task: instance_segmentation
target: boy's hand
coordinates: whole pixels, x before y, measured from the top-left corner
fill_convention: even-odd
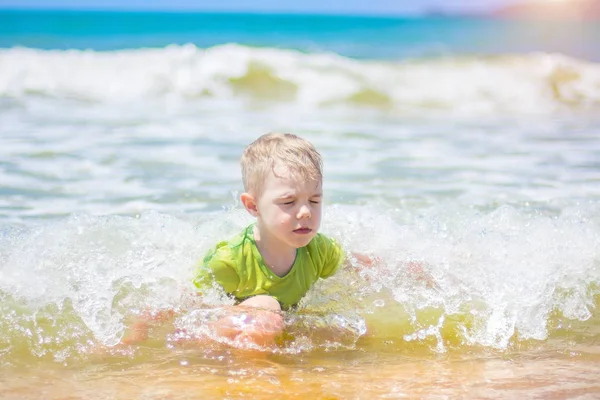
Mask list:
[[[176,313],[174,310],[160,310],[156,312],[146,312],[136,319],[134,323],[129,327],[127,332],[121,340],[122,345],[123,344],[129,345],[138,343],[147,339],[150,326],[152,322],[159,322],[161,323],[173,318]]]
[[[124,336],[121,340],[121,344],[129,345],[138,343],[147,339],[148,337],[149,326],[149,322],[144,319],[140,319],[132,324]]]
[[[272,311],[255,309],[244,311],[242,307],[234,307],[238,310],[235,315],[229,315],[209,324],[210,328],[217,336],[228,339],[235,344],[243,347],[249,344],[257,345],[262,347],[272,345],[276,337],[284,331],[284,323],[282,315]]]
[[[358,253],[351,253],[351,257],[355,259],[358,263],[357,267],[365,267],[370,268],[378,264],[382,261],[381,258],[374,256],[369,256],[364,254]]]
[[[428,288],[436,286],[432,276],[425,270],[423,263],[416,261],[408,261],[410,262],[400,264],[402,267],[407,269],[408,272],[411,277],[418,281],[424,282]],[[359,253],[351,253],[351,258],[355,259],[357,263],[352,263],[348,259],[347,264],[354,266],[357,268],[372,268],[383,262],[382,258],[375,256],[370,256]]]

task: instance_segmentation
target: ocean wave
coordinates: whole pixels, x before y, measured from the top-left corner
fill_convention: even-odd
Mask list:
[[[444,111],[463,113],[549,113],[559,111],[594,111],[600,104],[600,65],[558,54],[537,53],[528,55],[472,56],[392,61],[370,61],[350,59],[331,53],[310,54],[275,48],[257,48],[229,44],[203,49],[192,45],[172,46],[160,49],[142,49],[105,52],[72,50],[65,51],[16,48],[0,50],[0,97],[25,101],[30,98],[71,99],[91,103],[101,102],[116,103],[178,97],[185,101],[224,99],[286,103],[306,107],[367,107],[395,112]]]
[[[600,302],[600,227],[592,209],[589,216],[564,214],[559,217],[527,214],[510,207],[503,207],[488,213],[453,213],[446,208],[413,217],[400,225],[391,211],[375,213],[344,208],[333,214],[329,228],[347,248],[366,254],[377,254],[383,262],[374,268],[360,271],[343,270],[334,278],[321,281],[304,297],[298,309],[286,315],[286,340],[274,350],[287,354],[329,349],[379,348],[389,351],[423,350],[468,352],[478,348],[501,351],[535,342],[568,339],[583,345],[597,340]],[[94,346],[111,347],[118,343],[130,318],[141,310],[177,309],[183,313],[174,326],[194,338],[219,313],[218,309],[205,310],[184,304],[193,291],[191,277],[205,250],[214,244],[214,239],[238,230],[249,221],[239,210],[191,220],[151,212],[136,218],[77,215],[35,229],[7,231],[0,237],[0,353],[12,363],[42,358],[59,362],[85,355]],[[232,304],[220,290],[203,294],[202,303],[217,306]],[[402,266],[408,260],[420,261],[431,282],[424,281]],[[160,345],[181,339],[161,330],[151,338]]]

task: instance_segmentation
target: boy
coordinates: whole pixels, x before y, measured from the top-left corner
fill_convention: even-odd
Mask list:
[[[345,260],[344,251],[336,241],[319,233],[322,210],[322,158],[311,143],[293,134],[270,133],[260,137],[246,148],[240,161],[245,192],[241,196],[241,201],[248,212],[256,218],[256,223],[252,224],[231,240],[219,243],[206,257],[193,283],[200,289],[214,280],[239,301],[239,306],[257,309],[252,313],[254,325],[238,324],[237,328],[231,320],[223,319],[213,327],[222,335],[238,341],[267,342],[283,330],[283,321],[279,312],[296,305],[319,278],[326,278],[335,273]],[[357,257],[364,263],[370,264],[370,260],[362,255]]]
[[[293,134],[270,133],[260,137],[246,148],[240,160],[245,191],[241,196],[241,201],[248,212],[257,220],[231,240],[221,242],[206,256],[194,280],[194,285],[201,291],[215,281],[230,295],[238,301],[231,314],[211,324],[210,329],[219,336],[240,344],[251,343],[262,345],[269,344],[284,328],[281,312],[297,304],[319,278],[327,278],[336,272],[345,260],[344,251],[336,241],[319,233],[322,210],[322,158],[311,143]],[[372,261],[366,256],[354,255],[361,264],[370,265]],[[148,323],[133,328],[143,333],[134,336],[144,338]]]

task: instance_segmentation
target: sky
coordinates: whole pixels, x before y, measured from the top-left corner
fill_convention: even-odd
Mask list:
[[[395,14],[416,13],[426,10],[462,11],[473,12],[490,10],[506,4],[513,3],[519,0],[286,0],[175,0],[0,0],[0,8],[20,8],[34,9],[38,8],[81,9],[141,10],[202,11],[239,11],[262,12],[302,12],[356,14],[384,14],[391,13]]]

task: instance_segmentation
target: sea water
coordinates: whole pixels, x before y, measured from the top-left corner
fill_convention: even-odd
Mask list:
[[[592,397],[599,396],[600,352],[600,77],[598,24],[455,18],[385,18],[224,14],[31,12],[3,11],[0,15],[0,389],[1,398],[373,398],[422,397],[427,398]],[[217,241],[233,235],[253,220],[237,201],[242,189],[238,158],[247,144],[268,131],[294,132],[312,141],[325,158],[325,209],[321,231],[339,239],[346,249],[380,258],[374,269],[342,272],[315,285],[296,310],[285,314],[286,334],[270,348],[240,349],[218,340],[198,342],[204,328],[230,300],[215,288],[201,300],[213,308],[196,307],[191,280],[199,260]],[[133,317],[147,310],[176,309],[173,322],[152,329],[148,340],[136,346],[118,345]],[[406,265],[419,262],[430,280],[418,280]]]

